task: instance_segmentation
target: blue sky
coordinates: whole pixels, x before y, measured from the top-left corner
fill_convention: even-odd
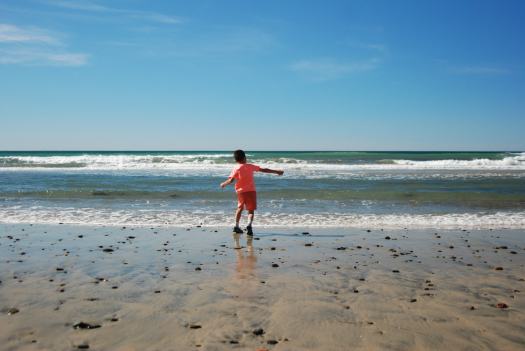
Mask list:
[[[525,44],[525,2],[521,1],[221,1],[217,0],[163,1],[131,0],[127,1],[1,0],[0,8],[0,149],[111,149],[249,149],[431,150],[525,150]]]

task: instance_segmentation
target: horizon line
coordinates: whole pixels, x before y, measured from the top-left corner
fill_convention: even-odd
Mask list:
[[[253,152],[389,152],[393,153],[398,152],[475,152],[501,152],[514,153],[525,152],[525,150],[515,150],[487,149],[483,150],[479,149],[464,150],[460,149],[423,149],[419,150],[413,149],[394,149],[390,150],[378,149],[356,149],[352,150],[348,149],[283,149],[251,149],[253,150],[243,149],[244,151]],[[0,152],[232,152],[235,150],[215,149],[2,149]]]

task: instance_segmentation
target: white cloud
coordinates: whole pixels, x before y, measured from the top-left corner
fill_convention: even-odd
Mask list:
[[[55,0],[48,0],[47,3],[54,6],[66,8],[75,10],[94,11],[106,11],[110,9],[105,6],[93,3],[89,1]]]
[[[35,65],[67,66],[81,66],[87,64],[88,60],[88,55],[79,53],[52,52],[43,50],[27,49],[11,48],[9,49],[0,49],[0,64],[12,64]]]
[[[503,75],[510,74],[512,70],[502,67],[494,66],[472,65],[467,65],[469,66],[464,66],[451,68],[452,73],[464,75]]]
[[[53,37],[40,28],[34,27],[22,28],[14,25],[8,24],[4,24],[0,23],[0,43],[19,43],[30,42],[37,43],[58,44],[59,42],[58,38]]]
[[[49,31],[33,26],[23,27],[5,23],[0,23],[0,64],[44,65],[63,66],[81,66],[87,64],[88,60],[88,55],[81,53],[76,53],[68,52],[57,34],[52,35]]]
[[[118,15],[133,19],[144,20],[165,24],[178,24],[184,22],[180,17],[168,15],[156,12],[122,9],[105,6],[88,0],[83,1],[71,0],[48,0],[45,2],[49,5],[71,10],[88,12],[105,13],[109,15]]]
[[[292,71],[304,74],[316,80],[327,80],[336,79],[354,73],[369,71],[375,69],[380,62],[379,58],[374,57],[369,59],[360,61],[341,61],[330,58],[321,58],[296,61],[289,67]]]

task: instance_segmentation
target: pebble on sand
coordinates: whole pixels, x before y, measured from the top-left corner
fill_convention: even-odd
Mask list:
[[[505,303],[497,303],[496,306],[497,308],[504,309],[508,308],[508,305]]]
[[[102,325],[95,324],[91,324],[83,322],[80,322],[73,325],[74,330],[75,329],[94,329],[102,327],[100,326]]]
[[[264,335],[265,331],[261,328],[257,328],[259,329],[255,329],[253,332],[254,335],[259,336]]]
[[[13,315],[19,312],[20,311],[16,308],[10,308],[9,310],[8,308],[7,314],[9,315]]]

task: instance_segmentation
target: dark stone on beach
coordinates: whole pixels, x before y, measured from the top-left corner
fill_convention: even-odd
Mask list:
[[[412,303],[417,302],[417,299],[414,298],[409,301]]]
[[[110,319],[111,322],[115,322],[119,321],[119,319],[115,317],[114,317]]]
[[[313,245],[310,243],[305,243],[304,246],[306,247],[310,247]]]
[[[155,293],[157,294],[162,292],[160,290],[156,290]]]
[[[391,237],[389,236],[387,236],[383,239],[387,240],[391,240]]]
[[[58,267],[57,269],[56,267],[56,271],[64,271],[64,268],[62,268]]]
[[[203,270],[199,267],[196,267],[195,270],[196,271],[200,271]]]
[[[229,343],[232,344],[238,344],[240,343],[236,340],[230,340]]]
[[[496,307],[502,309],[507,309],[508,307],[509,306],[505,303],[498,303],[497,302]]]
[[[400,273],[400,271],[398,270],[392,270],[393,273]]]
[[[102,327],[100,325],[96,325],[83,322],[80,322],[73,325],[74,330],[75,329],[94,329]]]
[[[505,250],[509,248],[506,246],[498,246],[494,248],[497,249],[501,249]]]
[[[503,270],[503,267],[495,267],[494,269],[497,271],[499,271]]]
[[[273,262],[272,267],[275,268],[279,267],[279,265],[275,263],[274,264]]]
[[[511,254],[517,254],[517,252],[515,251],[510,251]]]
[[[267,344],[271,345],[275,345],[279,343],[278,342],[277,340],[269,340],[268,339]]]
[[[275,247],[271,247],[270,250],[272,250],[272,251],[277,249]]]
[[[101,251],[108,253],[114,252],[114,250],[110,248],[106,248]]]
[[[474,306],[470,306],[470,310],[475,310],[476,308]]]
[[[9,315],[13,315],[19,312],[20,311],[16,308],[11,308],[7,310],[7,314]]]
[[[366,232],[371,232],[371,230],[367,229]]]
[[[113,286],[110,288],[114,289],[118,289],[118,286]]]
[[[131,239],[129,240],[134,239],[137,237],[133,236],[128,236],[127,239]]]
[[[253,332],[254,335],[259,336],[264,335],[265,333],[265,331],[261,328],[257,328],[259,329],[255,329]]]
[[[310,233],[308,232],[302,232],[302,235],[310,235]]]
[[[78,238],[83,238],[83,235],[78,235]]]
[[[193,324],[188,326],[190,327],[188,328],[193,329],[199,329],[203,327],[200,325]]]
[[[76,347],[79,349],[88,349],[91,347],[87,344],[81,344]]]
[[[359,290],[358,289],[354,289],[353,292],[355,293],[359,293]]]
[[[345,250],[348,248],[344,247],[340,247],[336,248],[336,250]]]

